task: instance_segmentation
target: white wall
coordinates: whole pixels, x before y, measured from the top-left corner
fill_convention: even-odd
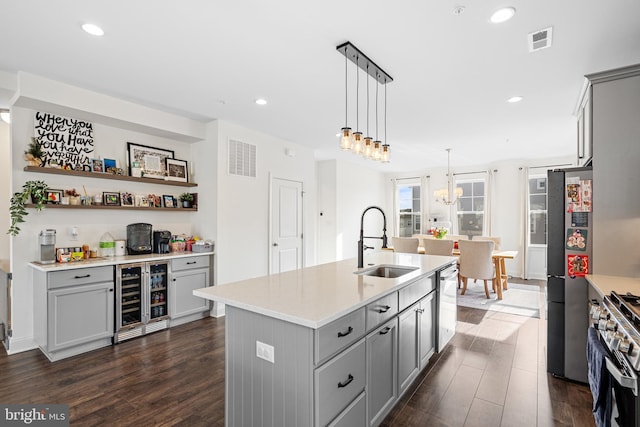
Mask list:
[[[219,284],[227,283],[268,274],[270,217],[269,194],[272,177],[302,182],[304,194],[304,227],[305,265],[313,265],[316,261],[316,183],[314,154],[311,149],[257,132],[228,122],[218,121],[217,126],[217,192],[217,238],[216,245],[218,273],[217,278]],[[227,173],[228,139],[232,139],[257,146],[257,178],[251,178],[231,175]],[[287,148],[295,152],[294,158],[284,154]]]
[[[8,207],[11,196],[10,176],[11,166],[10,127],[10,126],[0,119],[0,198],[4,203]],[[9,208],[0,210],[0,240],[0,259],[4,259],[8,260],[10,256],[10,243],[9,235],[5,234],[9,226]]]
[[[390,218],[392,211],[391,206],[387,204],[384,174],[360,165],[340,160],[326,160],[318,163],[318,172],[319,182],[318,189],[319,195],[318,218],[320,211],[324,212],[323,219],[320,220],[319,233],[320,262],[328,262],[352,258],[357,258],[357,247],[362,213],[368,207],[374,205],[382,208],[387,217],[387,235],[390,236],[391,225]],[[364,222],[365,236],[382,236],[383,218],[379,211],[372,210],[367,213]],[[381,240],[369,239],[365,243],[378,249],[382,246]],[[358,264],[354,261],[354,267]]]

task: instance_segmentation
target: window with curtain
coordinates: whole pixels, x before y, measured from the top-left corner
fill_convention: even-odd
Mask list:
[[[472,180],[456,180],[456,187],[460,187],[463,191],[463,195],[457,199],[457,208],[458,234],[470,236],[478,236],[483,235],[483,228],[485,212],[485,179],[474,179]]]
[[[406,184],[397,184],[397,200],[398,209],[397,213],[398,219],[398,226],[399,237],[410,237],[414,234],[421,234],[421,187],[419,183],[408,183]]]
[[[546,221],[547,217],[547,180],[546,176],[529,176],[529,234],[529,245],[547,245],[547,239]]]

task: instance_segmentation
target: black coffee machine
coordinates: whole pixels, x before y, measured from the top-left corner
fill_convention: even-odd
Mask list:
[[[166,230],[153,230],[153,252],[161,254],[170,252],[169,244],[171,237],[171,232]]]
[[[138,223],[127,225],[127,251],[129,255],[149,254],[152,253],[152,225],[145,223]]]

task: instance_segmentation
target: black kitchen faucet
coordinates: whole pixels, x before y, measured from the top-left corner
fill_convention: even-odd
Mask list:
[[[358,242],[358,268],[363,268],[364,250],[374,248],[364,245],[364,238],[369,238],[382,239],[382,248],[387,248],[386,223],[386,218],[385,214],[382,209],[376,206],[370,206],[364,210],[361,217],[360,238]],[[371,209],[376,209],[380,211],[383,217],[383,233],[381,237],[375,236],[364,236],[363,227],[364,215]]]

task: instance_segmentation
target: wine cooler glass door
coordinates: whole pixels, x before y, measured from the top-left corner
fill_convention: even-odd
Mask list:
[[[119,301],[120,301],[119,320],[121,328],[126,328],[134,325],[139,324],[143,321],[143,266],[133,266],[131,267],[125,267],[121,269],[120,281],[121,281]]]
[[[160,264],[153,264],[149,266],[150,286],[150,318],[152,321],[156,319],[165,318],[168,316],[167,304],[168,290],[168,263],[162,263]]]

